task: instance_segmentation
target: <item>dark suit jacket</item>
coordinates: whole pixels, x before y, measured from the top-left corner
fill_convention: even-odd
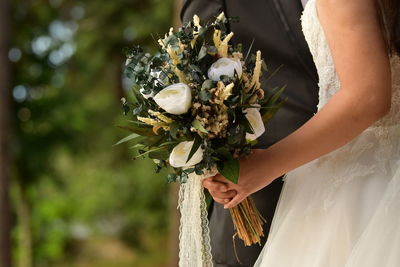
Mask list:
[[[204,21],[211,19],[222,11],[229,17],[239,16],[239,23],[230,22],[229,29],[234,32],[233,44],[242,43],[245,52],[254,38],[252,53],[260,49],[270,71],[263,74],[261,82],[264,89],[268,90],[277,86],[288,85],[282,96],[289,99],[267,126],[265,134],[259,138],[258,148],[265,148],[288,135],[302,125],[315,113],[318,100],[318,78],[314,64],[301,29],[300,17],[303,9],[300,0],[186,0],[181,11],[181,18],[183,22],[190,21],[195,13]],[[232,238],[234,231],[229,212],[223,209],[221,204],[214,203],[211,210],[210,221],[211,241],[213,257],[215,267],[240,266],[253,266],[263,246],[243,247],[241,240],[236,240],[236,248],[238,256],[242,264],[237,261],[234,252]],[[269,229],[282,186],[282,179],[277,179],[272,184],[252,195],[258,208],[268,222],[265,226],[264,232],[268,234]],[[277,74],[267,81],[265,79],[281,65],[284,65]]]

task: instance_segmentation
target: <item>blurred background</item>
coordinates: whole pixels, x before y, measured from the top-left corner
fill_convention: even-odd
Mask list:
[[[130,83],[122,75],[125,57],[122,51],[124,47],[140,44],[149,52],[155,51],[157,44],[150,34],[163,36],[172,25],[179,26],[178,14],[181,4],[180,0],[115,0],[111,1],[91,0],[0,0],[0,227],[0,267],[72,266],[83,267],[167,266],[176,267],[177,236],[176,188],[166,184],[165,173],[155,174],[151,162],[142,159],[133,161],[133,151],[126,145],[112,146],[120,139],[129,134],[115,127],[123,124],[128,119],[122,115],[121,97],[129,95]]]

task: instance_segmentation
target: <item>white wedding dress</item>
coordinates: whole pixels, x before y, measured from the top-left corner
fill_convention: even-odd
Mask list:
[[[393,76],[392,108],[389,114],[366,130],[352,142],[337,150],[288,173],[272,226],[268,241],[254,266],[261,267],[400,267],[400,59],[396,57],[391,59]],[[302,18],[303,31],[314,59],[319,75],[319,109],[321,109],[340,88],[340,82],[337,76],[330,51],[321,25],[317,15],[316,0],[310,0],[306,5]]]

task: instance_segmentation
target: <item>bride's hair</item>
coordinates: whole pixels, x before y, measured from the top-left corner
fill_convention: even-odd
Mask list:
[[[396,54],[400,55],[400,0],[378,0],[377,2],[378,6],[379,16],[381,20],[381,24],[384,30],[387,43],[390,54]]]

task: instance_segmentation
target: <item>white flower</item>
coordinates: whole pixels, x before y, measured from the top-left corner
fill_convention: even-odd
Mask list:
[[[139,91],[145,99],[151,98],[154,97],[154,93],[153,92],[149,94],[145,94],[144,91],[145,93],[145,89],[143,88],[142,87]]]
[[[167,77],[163,72],[159,70],[160,71],[151,70],[150,72],[150,76],[156,78],[156,80],[154,80],[154,85],[156,85],[156,86],[161,84],[161,85],[166,83],[168,82],[168,78]]]
[[[129,65],[132,61],[132,58],[127,58],[126,63],[125,61],[125,66]]]
[[[194,142],[192,141],[184,141],[175,146],[170,155],[169,159],[169,163],[171,166],[176,168],[181,167],[193,166],[202,161],[203,157],[203,151],[200,146],[197,151],[196,151],[188,162],[186,162],[188,158],[190,152],[193,146]]]
[[[254,131],[254,134],[248,133],[246,133],[246,139],[251,141],[255,140],[265,132],[265,127],[260,113],[258,109],[256,108],[248,108],[243,111],[247,114],[245,116],[251,125]]]
[[[189,109],[191,105],[192,96],[191,94],[191,90],[186,84],[182,83],[178,83],[169,86],[165,88],[158,93],[154,97],[155,102],[163,109],[169,113],[177,115],[186,113]]]
[[[214,81],[219,81],[221,75],[226,75],[230,77],[234,77],[234,71],[236,70],[238,77],[241,77],[242,73],[242,67],[241,63],[239,59],[221,58],[212,64],[208,71],[208,78]]]

